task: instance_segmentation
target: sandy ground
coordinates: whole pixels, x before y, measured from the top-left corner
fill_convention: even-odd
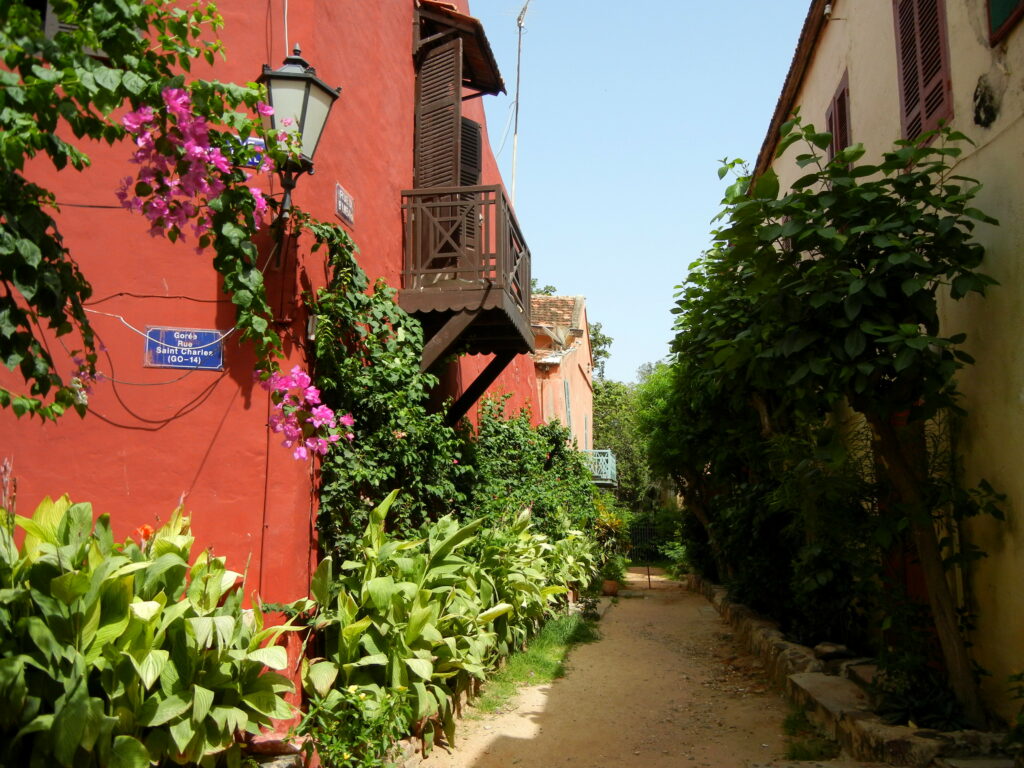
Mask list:
[[[576,647],[569,658],[567,676],[548,685],[522,689],[504,713],[479,716],[470,713],[459,725],[455,750],[436,749],[423,764],[424,768],[670,768],[706,768],[781,765],[785,742],[780,725],[789,708],[768,686],[759,662],[738,649],[729,630],[706,600],[655,573],[649,590],[646,569],[633,569],[627,590],[640,596],[621,598],[608,609],[600,623],[601,641]],[[829,766],[851,766],[856,764],[838,760]]]

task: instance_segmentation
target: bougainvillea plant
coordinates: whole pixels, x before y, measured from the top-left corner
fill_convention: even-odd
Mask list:
[[[142,213],[152,224],[151,235],[165,235],[173,241],[182,235],[187,222],[200,240],[200,249],[210,243],[211,213],[208,204],[224,192],[236,163],[219,147],[211,144],[208,120],[195,112],[190,93],[185,88],[166,88],[162,90],[163,110],[145,105],[125,115],[120,121],[137,145],[131,161],[140,166],[137,176],[125,176],[115,194],[126,209]],[[254,203],[252,225],[257,230],[269,207],[259,187],[248,187]],[[268,155],[258,161],[259,171],[270,170],[272,163]],[[260,114],[266,114],[271,108],[261,102],[257,107]]]
[[[120,190],[124,205],[147,215],[154,232],[175,240],[190,223],[199,247],[213,247],[213,266],[223,279],[223,290],[236,306],[238,337],[255,345],[261,368],[268,369],[280,348],[252,239],[269,204],[250,182],[255,151],[246,142],[259,128],[260,88],[203,80],[184,81],[193,61],[212,62],[222,47],[214,35],[224,22],[213,5],[199,1],[185,8],[174,0],[52,0],[48,3],[0,3],[0,288],[0,361],[24,381],[24,388],[0,387],[0,408],[10,407],[15,414],[57,419],[71,408],[84,416],[88,404],[81,385],[94,380],[98,345],[84,305],[93,290],[62,236],[56,215],[60,205],[54,192],[34,182],[25,164],[33,158],[47,159],[57,171],[83,170],[92,163],[85,150],[99,140],[112,144],[131,138],[140,175]],[[264,155],[281,160],[288,152],[288,144],[270,136]],[[83,361],[68,373],[66,364],[55,356],[55,342]],[[41,13],[53,13],[62,23],[59,33],[47,36]]]
[[[307,460],[316,455],[325,456],[331,444],[343,438],[353,441],[356,435],[351,430],[356,421],[350,412],[339,417],[330,407],[322,403],[319,389],[313,385],[310,377],[300,366],[294,366],[289,374],[256,372],[262,388],[270,393],[275,408],[268,425],[272,432],[283,435],[282,446],[292,449],[295,460]],[[345,427],[345,433],[341,432],[340,427]]]

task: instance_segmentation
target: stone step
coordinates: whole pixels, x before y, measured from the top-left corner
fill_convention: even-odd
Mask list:
[[[989,757],[940,757],[933,764],[934,768],[1014,768],[1014,759],[1010,757],[987,756]]]

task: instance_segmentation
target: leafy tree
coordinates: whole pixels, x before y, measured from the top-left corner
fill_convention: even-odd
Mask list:
[[[606,362],[610,357],[613,339],[602,332],[602,323],[588,323],[588,329],[590,340],[594,369],[595,378],[600,379],[604,378]]]
[[[593,426],[594,444],[597,448],[610,450],[615,454],[618,485],[614,493],[619,502],[635,513],[645,510],[650,504],[649,496],[652,490],[652,479],[648,468],[644,437],[638,433],[636,422],[637,385],[597,377],[593,383]]]
[[[865,151],[860,145],[846,148],[827,164],[820,155],[832,138],[795,118],[782,126],[780,153],[802,140],[808,148],[795,159],[807,172],[781,196],[778,177],[770,170],[756,179],[741,178],[728,189],[713,247],[693,268],[677,304],[676,360],[698,368],[699,389],[725,399],[717,417],[739,415],[745,402],[765,438],[848,403],[870,426],[879,469],[889,497],[880,517],[885,528],[902,519],[909,526],[924,573],[932,615],[953,689],[971,723],[982,724],[984,716],[948,584],[932,518],[942,512],[941,499],[928,479],[924,426],[927,419],[958,406],[953,374],[972,358],[959,348],[965,335],[943,335],[938,322],[938,296],[945,293],[954,300],[983,291],[995,281],[978,271],[984,249],[971,238],[976,222],[995,223],[969,204],[979,188],[973,180],[952,176],[949,164],[961,151],[948,143],[966,138],[948,129],[898,144],[876,164],[858,164]],[[996,510],[989,500],[958,491],[953,512],[965,514]]]
[[[557,294],[557,289],[554,285],[547,284],[542,287],[540,287],[536,278],[531,278],[531,293],[534,295],[538,295],[553,296]]]

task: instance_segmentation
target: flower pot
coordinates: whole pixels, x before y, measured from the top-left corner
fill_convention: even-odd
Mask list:
[[[620,587],[619,582],[615,580],[609,580],[605,579],[602,584],[602,594],[608,596],[613,596],[617,595]]]

